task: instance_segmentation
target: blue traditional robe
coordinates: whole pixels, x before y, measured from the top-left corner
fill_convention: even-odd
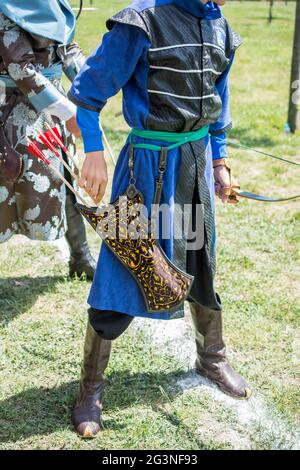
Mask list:
[[[214,182],[212,164],[213,159],[226,158],[226,131],[231,128],[228,75],[239,40],[222,16],[220,10],[211,2],[205,6],[197,0],[145,0],[137,1],[108,21],[109,32],[104,36],[102,44],[91,56],[73,83],[69,97],[78,106],[77,117],[82,133],[85,151],[89,152],[103,149],[99,124],[99,114],[109,98],[122,89],[123,93],[123,112],[127,123],[131,128],[157,130],[173,132],[188,132],[209,125],[210,135],[197,144],[169,151],[161,203],[173,206],[181,189],[185,203],[191,203],[194,196],[194,186],[199,188],[199,200],[205,207],[206,247],[189,263],[196,278],[191,300],[221,310],[220,300],[213,287],[214,267],[213,263],[216,246],[216,235],[214,219]],[[88,301],[93,309],[115,311],[135,316],[163,319],[179,318],[183,313],[183,307],[175,313],[165,312],[148,314],[143,297],[135,280],[103,243],[97,269]],[[135,173],[138,188],[144,195],[147,208],[150,214],[154,195],[159,163],[159,152],[151,150],[135,149]],[[115,171],[111,198],[112,202],[127,189],[129,179],[128,161],[129,149],[129,139],[120,154]],[[158,240],[167,256],[181,268],[187,270],[186,252],[178,256],[174,237],[174,220],[171,214],[169,224],[171,237]],[[135,137],[134,142],[144,142],[164,146],[165,142],[155,142]],[[185,196],[182,182],[184,178],[187,187]]]

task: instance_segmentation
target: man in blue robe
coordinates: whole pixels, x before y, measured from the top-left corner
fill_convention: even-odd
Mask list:
[[[236,49],[241,42],[222,15],[218,5],[225,1],[209,2],[205,0],[136,0],[130,6],[114,16],[107,23],[109,31],[104,37],[101,45],[88,60],[73,84],[68,97],[77,105],[77,119],[83,138],[86,156],[82,172],[81,183],[97,203],[103,198],[107,183],[107,174],[99,123],[99,114],[109,98],[123,89],[123,113],[128,124],[133,130],[122,150],[115,169],[111,200],[115,200],[126,191],[130,177],[128,165],[131,145],[135,145],[134,158],[134,172],[138,189],[142,192],[149,214],[154,199],[155,187],[161,162],[161,153],[154,149],[167,146],[166,139],[175,136],[179,142],[184,135],[187,139],[184,144],[169,149],[163,181],[161,204],[173,207],[191,204],[191,221],[198,204],[204,206],[202,246],[190,250],[184,237],[175,237],[176,210],[170,210],[169,217],[170,236],[158,240],[166,255],[179,268],[194,276],[194,282],[188,299],[196,332],[197,355],[196,370],[216,383],[226,393],[237,398],[249,398],[250,390],[243,378],[231,368],[226,359],[222,330],[221,301],[214,289],[216,242],[214,211],[215,192],[225,201],[231,202],[231,176],[226,160],[226,132],[231,129],[228,77]],[[73,424],[82,437],[94,437],[100,429],[100,412],[104,381],[103,373],[109,361],[111,341],[123,333],[135,317],[169,320],[183,317],[183,304],[175,311],[148,313],[143,296],[136,281],[109,249],[103,243],[89,299],[90,306],[80,390],[73,413]]]

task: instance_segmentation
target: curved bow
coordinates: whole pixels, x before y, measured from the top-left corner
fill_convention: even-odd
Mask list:
[[[264,202],[284,202],[294,200],[300,198],[300,194],[292,196],[282,197],[271,197],[254,193],[253,192],[240,190],[239,188],[234,187],[232,190],[232,197],[236,199],[236,196],[253,200]],[[233,141],[228,141],[227,144],[231,146],[242,148],[280,161],[296,166],[300,167],[299,163],[289,160],[285,158],[276,156],[272,154],[255,149],[242,144],[237,143]]]

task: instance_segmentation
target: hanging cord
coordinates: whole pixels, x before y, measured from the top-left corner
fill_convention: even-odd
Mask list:
[[[80,4],[78,13],[76,17],[76,20],[78,20],[82,12],[83,6],[83,0],[80,0]]]

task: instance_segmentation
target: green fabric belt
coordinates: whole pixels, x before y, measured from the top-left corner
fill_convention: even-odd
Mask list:
[[[209,131],[209,126],[205,127],[200,129],[199,130],[185,133],[174,133],[157,131],[133,129],[130,134],[130,138],[132,143],[132,137],[134,136],[146,139],[161,141],[173,144],[168,146],[168,150],[174,149],[179,147],[185,144],[190,142],[194,142],[202,139],[208,135]],[[134,148],[138,148],[150,150],[161,151],[162,147],[157,145],[146,143],[134,143]]]

